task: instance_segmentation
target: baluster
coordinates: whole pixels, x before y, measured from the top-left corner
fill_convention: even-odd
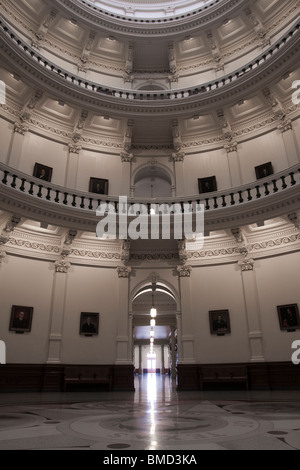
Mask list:
[[[89,207],[88,205],[89,210],[93,210],[93,198],[89,198]]]
[[[9,173],[9,172],[5,170],[4,173],[4,178],[2,179],[2,183],[6,185],[8,180],[7,177]]]
[[[13,180],[11,184],[12,189],[13,188],[16,188],[16,182],[17,176],[15,175],[13,175]]]
[[[68,192],[67,194],[65,191],[64,196],[63,204],[66,205],[68,204],[68,199],[67,201]]]
[[[19,189],[20,189],[20,191],[24,192],[25,190],[25,184],[26,180],[27,179],[23,178],[21,179],[22,183]]]
[[[81,202],[80,206],[81,208],[85,208],[85,203],[84,205],[85,198],[83,195],[81,198]]]
[[[283,190],[287,188],[287,185],[285,181],[285,176],[283,176],[281,177],[282,183],[282,188]]]
[[[70,204],[74,207],[76,207],[76,195],[73,194],[72,197],[72,204]]]
[[[106,201],[106,207],[105,212],[107,213],[111,212],[110,211],[109,201]]]
[[[227,205],[225,197],[225,195],[222,195],[222,207],[226,207]]]
[[[289,174],[291,178],[291,186],[292,186],[296,185],[296,181],[294,177],[294,172],[292,172]],[[300,169],[299,170],[300,172]]]
[[[54,200],[56,203],[59,203],[59,197],[60,191],[58,190],[56,190],[56,196]]]
[[[209,203],[209,199],[207,198],[205,198],[206,204],[205,209],[208,210],[210,209]]]
[[[230,196],[231,196],[231,200],[230,204],[233,205],[235,205],[234,194],[235,193],[231,193]]]
[[[34,183],[32,182],[30,182],[30,187],[29,191],[28,191],[30,195],[33,195],[34,193],[33,189]]]
[[[250,201],[252,200],[251,191],[251,189],[249,188],[247,189],[248,195],[248,196],[247,200]]]
[[[242,191],[238,191],[239,195],[239,203],[243,203],[244,201],[243,197],[242,196]]]
[[[38,185],[39,189],[38,194],[37,192],[37,197],[42,198],[42,191],[43,185]]]
[[[47,188],[47,191],[46,200],[50,201],[51,199],[50,192],[51,194],[51,188]]]
[[[268,183],[266,183],[268,182],[264,183],[265,189],[265,196],[267,196],[271,193],[270,192],[268,188]]]
[[[217,209],[218,207],[217,197],[215,196],[213,197],[214,201],[214,208]]]
[[[182,202],[180,202],[181,208],[181,213],[184,213],[184,203]]]
[[[193,210],[192,201],[188,201],[189,203],[189,212],[193,212]]]
[[[119,210],[118,206],[118,202],[116,200],[114,203],[115,209],[115,213],[118,214]]]
[[[256,197],[257,199],[261,198],[260,187],[258,186],[256,186]]]
[[[274,180],[272,181],[273,185],[273,191],[274,193],[278,192],[277,184],[276,180]]]

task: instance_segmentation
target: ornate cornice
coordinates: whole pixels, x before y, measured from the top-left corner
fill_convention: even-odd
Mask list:
[[[9,63],[13,70],[22,75],[25,81],[40,88],[46,87],[62,100],[67,99],[69,103],[87,108],[91,111],[98,112],[99,108],[113,116],[123,117],[148,116],[152,114],[164,116],[174,116],[174,112],[179,116],[190,116],[191,109],[201,108],[202,112],[210,110],[217,106],[225,106],[235,100],[242,98],[247,94],[257,91],[270,84],[270,76],[273,83],[282,78],[283,71],[293,66],[299,60],[300,50],[300,42],[297,34],[293,37],[270,58],[263,64],[242,76],[237,80],[213,91],[179,99],[151,100],[147,101],[119,98],[105,94],[98,93],[73,84],[42,66],[28,56],[1,31],[0,55]]]
[[[239,11],[247,4],[248,0],[225,0],[195,14],[187,16],[183,18],[175,17],[168,21],[158,22],[154,25],[152,21],[134,20],[133,21],[125,17],[123,18],[119,15],[113,16],[112,14],[108,15],[95,8],[92,9],[87,5],[80,1],[62,0],[46,0],[47,3],[67,15],[76,18],[77,21],[91,28],[100,28],[103,32],[112,33],[116,36],[124,38],[131,37],[147,38],[148,37],[155,38],[168,37],[173,39],[179,36],[186,36],[186,32],[195,34],[203,27],[211,27],[215,24],[222,22],[228,15],[232,16]]]

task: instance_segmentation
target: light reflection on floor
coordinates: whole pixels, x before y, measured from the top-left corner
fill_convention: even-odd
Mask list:
[[[26,449],[107,450],[196,450],[300,450],[300,391],[239,391],[205,392],[195,391],[177,392],[175,381],[168,376],[149,374],[135,377],[135,392],[106,392],[26,393],[0,394],[0,450]]]

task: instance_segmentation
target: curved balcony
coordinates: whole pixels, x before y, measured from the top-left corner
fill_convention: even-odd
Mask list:
[[[148,37],[154,38],[167,37],[171,38],[183,36],[187,32],[194,32],[198,31],[203,27],[211,27],[215,24],[219,23],[229,16],[233,16],[235,12],[239,11],[247,5],[249,0],[215,0],[196,10],[176,15],[177,14],[162,18],[155,18],[147,19],[132,17],[107,11],[86,0],[47,0],[53,9],[59,10],[92,28],[99,27],[106,31],[112,32],[117,35],[143,38]]]
[[[117,214],[128,213],[128,218],[137,216],[137,211],[145,212],[151,215],[151,208],[162,212],[179,214],[187,212],[195,214],[200,210],[205,210],[205,226],[207,231],[232,228],[253,223],[258,223],[273,218],[282,216],[300,210],[300,163],[284,171],[242,186],[221,191],[190,196],[160,199],[156,198],[151,199],[135,198],[120,199],[118,196],[98,195],[71,189],[45,182],[17,171],[0,163],[0,208],[14,213],[20,216],[60,226],[75,228],[87,231],[94,231],[97,223],[100,219],[96,213],[99,206],[104,204],[107,212],[113,210]]]
[[[70,95],[70,87],[76,94],[80,93],[80,100],[108,100],[112,103],[123,101],[130,102],[130,106],[134,103],[135,108],[141,101],[139,113],[144,109],[146,101],[158,106],[161,101],[161,111],[170,111],[169,107],[177,106],[178,101],[182,101],[183,106],[189,104],[192,99],[198,102],[202,100],[206,103],[211,99],[220,99],[220,95],[227,93],[234,87],[234,93],[237,94],[236,87],[242,88],[247,86],[247,93],[252,79],[252,84],[259,88],[261,84],[259,80],[260,71],[265,73],[269,82],[271,72],[274,79],[276,74],[282,73],[276,59],[281,59],[286,67],[287,62],[295,63],[295,56],[299,55],[299,34],[300,22],[298,21],[286,34],[267,50],[258,57],[230,74],[210,82],[202,84],[197,87],[180,89],[161,92],[153,91],[142,92],[131,90],[112,88],[86,80],[56,65],[40,54],[17,36],[5,21],[0,20],[0,36],[2,40],[2,50],[5,42],[9,48],[9,58],[15,68],[19,63],[22,71],[26,70],[33,80],[45,83],[45,79],[51,79],[51,89],[56,81],[58,90],[64,89],[64,92]],[[37,78],[37,72],[44,76]],[[169,106],[164,106],[167,99]],[[15,51],[18,57],[13,56]],[[88,95],[84,98],[83,93]]]

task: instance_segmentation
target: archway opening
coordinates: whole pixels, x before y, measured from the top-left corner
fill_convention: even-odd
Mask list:
[[[153,284],[148,284],[138,290],[134,297],[132,302],[133,318],[133,330],[134,360],[135,372],[140,375],[152,373],[164,375],[168,375],[174,378],[176,377],[177,353],[177,347],[175,348],[177,333],[177,323],[176,319],[177,303],[176,298],[169,288],[157,282],[153,293]],[[155,306],[155,317],[151,313],[151,309]]]
[[[137,197],[147,198],[164,197],[172,197],[172,183],[170,175],[166,170],[154,165],[150,165],[152,166],[147,166],[138,171],[134,179],[134,196]]]

